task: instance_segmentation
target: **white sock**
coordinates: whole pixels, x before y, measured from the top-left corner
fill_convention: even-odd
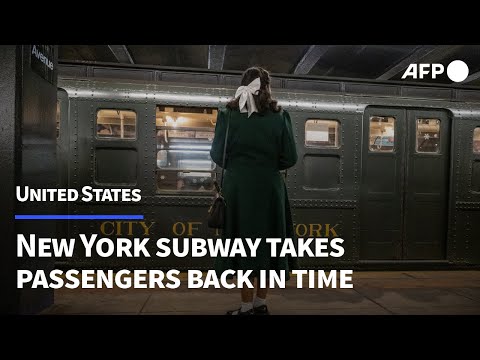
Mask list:
[[[256,307],[254,308],[264,305],[266,305],[266,299],[263,299],[256,296],[254,300],[253,307]]]
[[[231,314],[234,315],[238,315],[239,311],[244,312],[251,310],[253,308],[253,304],[250,302],[247,303],[241,302],[241,306],[240,310],[236,310]]]
[[[253,304],[250,302],[246,303],[242,302],[241,305],[241,312],[245,312],[251,310],[253,308]]]

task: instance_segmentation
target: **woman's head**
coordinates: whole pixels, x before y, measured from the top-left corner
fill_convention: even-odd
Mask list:
[[[272,99],[270,86],[271,82],[271,78],[269,73],[264,69],[260,67],[251,67],[244,72],[242,78],[241,82],[241,86],[248,86],[251,82],[257,78],[260,78],[260,88],[257,95],[253,95],[259,114],[265,113],[265,111],[270,110],[274,112],[278,112],[282,109],[277,105],[277,101]],[[231,100],[227,105],[228,108],[239,110],[239,98]]]

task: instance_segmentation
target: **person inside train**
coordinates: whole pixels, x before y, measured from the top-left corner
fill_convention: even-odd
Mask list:
[[[112,131],[113,138],[114,137],[121,137],[121,129],[120,125],[111,125]]]
[[[260,287],[258,277],[261,270],[281,272],[285,270],[286,280],[290,277],[289,273],[296,265],[292,257],[272,257],[266,238],[271,237],[280,238],[293,237],[293,225],[286,186],[280,171],[294,166],[298,157],[289,113],[281,108],[271,96],[271,79],[268,71],[259,67],[251,67],[243,73],[241,84],[232,100],[218,112],[215,133],[210,154],[215,163],[222,167],[224,142],[227,141],[223,187],[222,191],[227,205],[222,238],[262,238],[255,257],[216,257],[214,267],[218,277],[227,269],[240,270],[252,270],[252,277],[256,284],[256,289],[245,287],[241,289],[241,306],[237,309],[228,311],[227,315],[270,315],[266,302],[268,287]],[[227,123],[229,123],[228,135],[226,140]]]
[[[97,127],[97,134],[100,135],[112,135],[112,132],[110,127],[106,125],[100,124],[98,124]]]

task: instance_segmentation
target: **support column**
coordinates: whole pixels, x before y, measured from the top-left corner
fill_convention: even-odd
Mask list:
[[[46,258],[16,258],[16,237],[18,233],[49,237],[56,237],[56,225],[54,221],[14,221],[14,214],[55,214],[56,203],[21,203],[16,201],[15,186],[28,186],[32,188],[57,188],[56,143],[57,46],[45,45],[10,45],[0,47],[0,203],[2,207],[0,218],[0,228],[2,233],[0,240],[0,314],[35,314],[53,303],[53,289],[17,289],[16,277],[18,269],[28,269],[33,271],[37,269],[51,270],[54,265],[54,259]]]

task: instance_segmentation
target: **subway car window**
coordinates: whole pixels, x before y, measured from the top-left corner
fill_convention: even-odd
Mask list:
[[[419,153],[439,153],[440,149],[440,119],[422,119],[417,119],[416,126],[416,151]]]
[[[340,123],[336,120],[330,120],[310,119],[305,122],[305,146],[309,147],[322,148],[339,148],[339,139]]]
[[[215,123],[217,116],[217,109],[190,107],[157,106],[156,114],[157,158],[156,174],[157,192],[170,191],[181,191],[210,192],[214,190],[215,170],[216,166],[209,155],[214,135]]]
[[[473,138],[473,152],[477,154],[480,154],[480,127],[478,127],[474,129]]]
[[[395,118],[390,116],[370,116],[369,148],[371,152],[393,152],[395,143]]]
[[[96,133],[97,138],[114,139],[136,139],[136,112],[128,110],[106,109],[102,109],[97,112]]]
[[[57,139],[59,137],[60,125],[60,102],[61,101],[57,100],[56,117],[56,135]]]

